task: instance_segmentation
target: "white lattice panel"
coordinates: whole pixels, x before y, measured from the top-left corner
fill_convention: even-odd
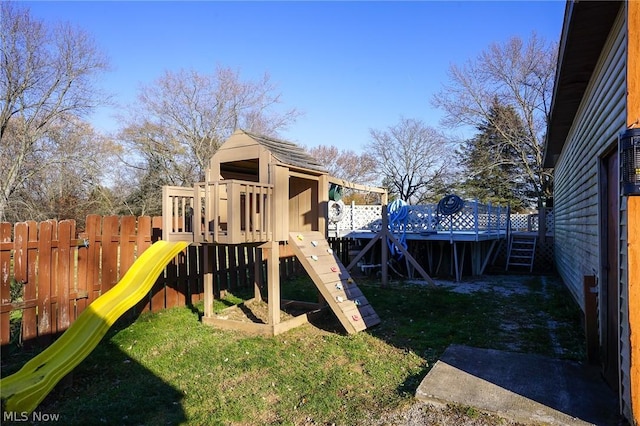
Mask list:
[[[427,233],[437,231],[468,231],[479,232],[505,230],[509,220],[512,231],[523,231],[534,232],[538,230],[538,214],[512,214],[507,218],[507,207],[486,205],[467,201],[463,209],[457,213],[449,216],[437,214],[437,205],[427,205],[407,206],[407,212],[406,219],[399,224],[392,224],[392,231],[398,231],[403,227],[406,232],[421,233]],[[378,232],[381,228],[381,205],[355,205],[346,205],[343,217],[334,227],[338,230],[353,230]],[[554,219],[553,210],[547,208],[545,217],[548,233],[553,233]]]

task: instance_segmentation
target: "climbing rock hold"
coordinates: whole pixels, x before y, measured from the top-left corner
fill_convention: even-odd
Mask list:
[[[344,299],[340,296],[336,296],[336,301],[339,302],[339,303],[344,301]]]
[[[311,241],[311,244],[313,247],[317,247],[318,243],[318,242],[314,240],[315,241]]]
[[[333,252],[334,251],[330,248],[328,248],[327,251],[327,253],[332,254]]]
[[[358,300],[360,299],[355,299],[354,302],[356,306],[358,306],[362,303]]]
[[[315,255],[312,255],[311,258],[312,260],[317,261],[318,259],[319,258]]]
[[[359,315],[353,315],[352,317],[353,321],[359,321],[360,319]]]
[[[354,281],[350,276],[347,280],[347,283],[351,283],[350,284],[354,282]]]
[[[334,272],[338,272],[338,268],[336,267],[331,267],[331,271]]]
[[[304,236],[300,234],[298,234],[297,237],[298,240],[302,241],[304,238]]]
[[[343,287],[341,283],[338,283],[335,285],[336,289],[341,290],[343,289]]]

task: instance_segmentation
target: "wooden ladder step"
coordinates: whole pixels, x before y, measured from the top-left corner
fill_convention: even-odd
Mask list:
[[[535,252],[537,237],[533,236],[516,235],[512,235],[510,243],[508,247],[507,259],[505,269],[506,271],[511,266],[520,266],[529,267],[529,271],[532,272],[535,256]]]

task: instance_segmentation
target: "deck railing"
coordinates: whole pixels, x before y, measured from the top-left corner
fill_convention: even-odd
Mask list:
[[[240,244],[269,241],[273,236],[273,215],[272,211],[273,185],[237,180],[221,180],[221,181],[196,183],[193,188],[169,186],[163,187],[163,239],[170,241],[190,241],[196,243]]]
[[[546,235],[553,235],[554,225],[554,213],[552,208],[545,208],[544,215],[540,213],[526,214],[511,213],[507,207],[473,202],[467,202],[461,211],[451,216],[445,216],[437,214],[437,205],[422,205],[408,206],[408,213],[404,231],[414,233],[453,232],[503,232],[508,230],[515,232],[538,232],[540,220],[544,220]],[[330,225],[330,235],[340,236],[353,232],[379,232],[382,226],[381,211],[381,205],[357,205],[353,203],[345,206],[342,218],[339,222]]]
[[[404,226],[404,232],[426,234],[431,233],[454,232],[497,233],[506,231],[509,227],[509,211],[508,207],[472,202],[467,202],[462,210],[452,215],[443,215],[438,213],[436,205],[413,205],[407,206],[407,219],[401,224],[390,225],[395,227]],[[358,205],[352,204],[345,206],[345,211],[342,220],[335,224],[335,229],[338,235],[353,231],[367,231],[378,232],[382,227],[381,205]]]

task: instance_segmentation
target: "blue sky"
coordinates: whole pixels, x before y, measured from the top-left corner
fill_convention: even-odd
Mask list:
[[[148,1],[126,2],[53,1],[23,2],[35,17],[49,22],[68,21],[88,31],[109,57],[113,68],[100,82],[122,105],[134,102],[139,84],[150,84],[167,70],[194,69],[202,73],[212,73],[218,65],[237,69],[244,80],[260,78],[266,71],[277,85],[285,107],[298,109],[305,114],[282,133],[283,138],[309,146],[333,145],[358,151],[369,141],[369,129],[384,129],[397,123],[401,117],[419,119],[437,128],[442,114],[431,106],[430,99],[447,82],[446,73],[451,63],[460,64],[475,57],[493,42],[504,42],[514,35],[526,39],[534,32],[549,41],[558,41],[561,31],[565,2],[555,1],[521,1],[307,2],[216,2],[152,2]],[[111,110],[101,110],[92,118],[95,128],[107,132],[118,130],[118,124]]]

